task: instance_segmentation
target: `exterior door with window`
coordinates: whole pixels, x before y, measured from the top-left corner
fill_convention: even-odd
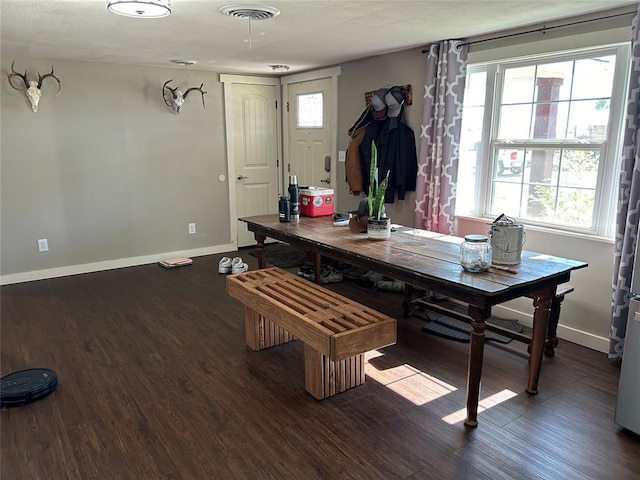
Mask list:
[[[288,89],[288,98],[289,154],[288,169],[285,169],[285,184],[288,179],[287,175],[297,175],[300,186],[314,186],[322,188],[331,188],[332,151],[333,147],[331,122],[333,117],[332,78],[322,79],[289,84]]]

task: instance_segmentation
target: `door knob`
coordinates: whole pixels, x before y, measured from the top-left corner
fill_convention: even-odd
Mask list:
[[[321,179],[320,181],[321,183],[325,183],[330,184],[331,178],[329,177],[325,179]]]
[[[237,176],[237,179],[240,180],[247,178],[250,178],[247,176],[245,176],[241,174]]]

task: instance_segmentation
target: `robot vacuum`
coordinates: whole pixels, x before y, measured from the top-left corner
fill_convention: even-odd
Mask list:
[[[57,388],[57,378],[56,373],[52,370],[44,368],[32,368],[11,373],[0,378],[0,407],[19,406],[24,405],[40,399],[52,393]]]

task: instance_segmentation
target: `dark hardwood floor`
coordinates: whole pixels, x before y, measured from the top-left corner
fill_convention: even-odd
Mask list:
[[[401,294],[374,292],[347,281],[329,287],[398,318],[398,344],[368,354],[366,385],[319,402],[304,391],[303,349],[299,341],[255,353],[244,347],[243,307],[225,294],[225,276],[216,271],[221,254],[194,258],[193,265],[170,270],[151,265],[32,282],[1,287],[1,374],[36,366],[56,370],[59,384],[54,394],[29,405],[4,409],[0,414],[1,438],[0,478],[4,480],[69,479],[414,479],[640,479],[640,439],[613,423],[619,371],[605,355],[561,340],[555,358],[544,358],[539,396],[526,395],[527,361],[524,344],[486,344],[478,429],[467,429],[463,426],[468,345],[422,333],[419,320],[401,318]],[[246,249],[238,253],[255,269],[256,259]]]

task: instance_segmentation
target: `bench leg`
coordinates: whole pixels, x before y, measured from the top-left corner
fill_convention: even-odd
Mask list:
[[[364,353],[339,361],[332,361],[320,352],[305,344],[304,350],[305,360],[305,389],[314,397],[319,400],[329,397],[346,390],[363,384],[365,379],[364,367],[365,363]]]
[[[288,332],[245,305],[245,329],[246,343],[248,347],[255,351],[260,350],[295,340],[294,336]]]

